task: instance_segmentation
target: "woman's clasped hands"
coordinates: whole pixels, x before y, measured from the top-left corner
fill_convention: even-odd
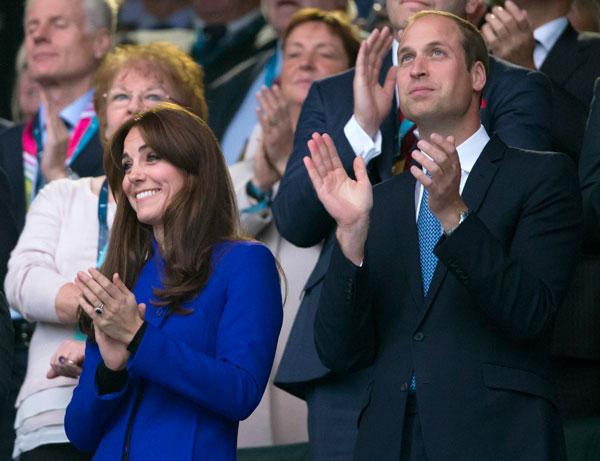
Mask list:
[[[95,338],[106,366],[113,370],[120,370],[126,367],[130,354],[127,348],[144,321],[146,307],[145,303],[137,303],[135,296],[125,285],[117,273],[113,274],[112,281],[96,269],[90,268],[88,273],[78,272],[75,282],[82,292],[77,301],[81,307],[93,321]]]

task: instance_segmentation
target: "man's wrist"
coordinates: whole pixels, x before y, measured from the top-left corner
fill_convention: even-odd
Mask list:
[[[470,211],[466,206],[460,208],[454,213],[452,218],[446,221],[442,226],[442,231],[445,236],[450,236],[462,223],[468,216]]]
[[[367,237],[369,223],[367,219],[358,223],[348,227],[338,226],[336,230],[336,238],[344,256],[357,266],[361,266],[364,259],[364,249]]]
[[[354,113],[354,116],[357,123],[360,127],[371,139],[371,140],[375,141],[376,136],[379,129],[380,124],[373,126],[369,123],[361,120],[361,118]]]

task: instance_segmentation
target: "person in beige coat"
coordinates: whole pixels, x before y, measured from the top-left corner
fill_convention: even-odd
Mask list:
[[[339,73],[353,66],[360,43],[358,33],[342,13],[309,8],[297,11],[284,34],[282,71],[277,83],[271,89],[264,87],[257,95],[259,106],[257,113],[259,121],[250,135],[242,160],[230,167],[241,216],[242,226],[246,233],[266,244],[280,262],[287,281],[283,323],[272,373],[275,374],[289,335],[301,298],[304,286],[318,258],[321,248],[320,244],[307,248],[296,247],[281,236],[272,220],[270,204],[275,195],[292,147],[295,129],[303,103],[313,81]],[[238,447],[262,446],[303,442],[308,439],[306,423],[307,412],[305,402],[273,386],[271,381],[260,404],[250,418],[239,425]]]

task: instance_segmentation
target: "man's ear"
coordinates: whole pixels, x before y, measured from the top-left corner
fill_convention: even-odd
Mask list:
[[[483,91],[486,83],[486,77],[487,79],[485,68],[481,61],[476,61],[473,65],[470,72],[471,74],[473,90],[479,92]]]
[[[108,52],[112,46],[112,36],[108,29],[103,28],[95,31],[94,44],[94,57],[100,61]]]

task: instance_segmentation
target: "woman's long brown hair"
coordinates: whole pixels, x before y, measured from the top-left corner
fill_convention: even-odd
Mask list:
[[[104,167],[117,204],[106,260],[101,269],[102,273],[109,278],[117,272],[129,290],[133,288],[144,264],[152,254],[152,228],[138,221],[136,213],[123,193],[122,185],[124,177],[122,162],[124,140],[132,128],[137,128],[146,144],[162,158],[181,170],[185,178],[183,187],[171,200],[164,212],[163,219],[164,238],[160,252],[164,262],[163,288],[155,290],[153,304],[169,307],[170,312],[182,312],[181,305],[191,299],[203,288],[211,273],[211,252],[213,245],[221,241],[239,239],[239,220],[235,197],[225,162],[215,136],[203,120],[189,111],[175,104],[165,103],[137,115],[122,125],[112,138],[104,162]],[[81,316],[80,326],[85,333],[92,335],[91,320],[88,316]]]

